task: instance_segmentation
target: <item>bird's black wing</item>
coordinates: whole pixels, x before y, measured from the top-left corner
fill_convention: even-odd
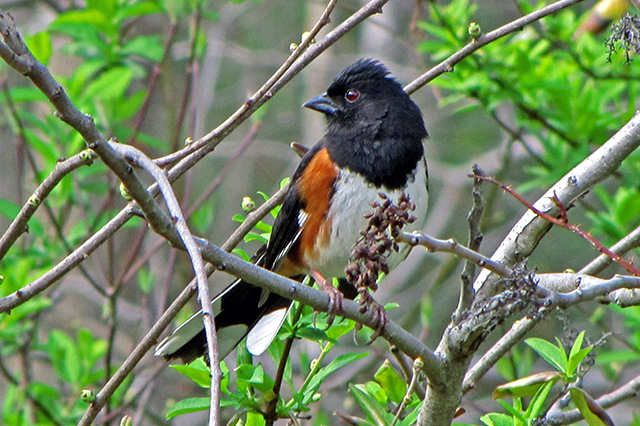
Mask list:
[[[291,301],[286,298],[262,289],[242,280],[237,280],[211,302],[218,336],[218,351],[221,359],[227,356],[243,338],[247,337],[247,349],[254,355],[258,355],[266,350],[275,337],[284,320]],[[303,158],[292,179],[291,185],[273,227],[270,241],[258,251],[252,260],[260,266],[276,271],[279,265],[300,235],[302,226],[301,213],[304,206],[297,194],[296,183],[313,156],[324,147],[322,141],[308,151]],[[155,355],[171,359],[181,359],[184,363],[189,362],[206,353],[206,339],[202,319],[202,312],[198,312],[183,324],[157,346]]]
[[[306,168],[316,154],[324,148],[324,140],[321,140],[304,155],[292,178],[290,188],[284,200],[280,211],[274,223],[270,239],[267,245],[264,262],[264,267],[268,269],[277,271],[281,262],[295,243],[299,237],[306,217],[303,211],[305,207],[304,203],[298,194],[297,184]]]

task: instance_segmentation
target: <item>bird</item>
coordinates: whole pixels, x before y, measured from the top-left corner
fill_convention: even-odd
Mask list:
[[[351,252],[361,238],[374,203],[384,194],[392,202],[405,196],[410,199],[417,220],[408,226],[418,230],[424,223],[428,200],[428,174],[423,142],[428,136],[421,111],[386,67],[378,59],[361,59],[344,69],[332,82],[324,93],[303,104],[307,108],[322,113],[326,120],[326,132],[323,138],[305,153],[293,175],[269,240],[252,258],[257,265],[299,281],[310,275],[329,296],[331,315],[340,314],[343,294],[352,300],[357,293],[344,279]],[[224,359],[245,337],[247,350],[255,357],[264,352],[275,338],[286,317],[292,301],[238,279],[211,302],[217,331],[219,359]],[[179,359],[187,363],[205,354],[206,342],[201,313],[197,313],[156,346],[155,354],[168,360]],[[390,270],[408,255],[410,247],[403,245],[386,259]],[[339,290],[331,284],[331,278],[340,278]]]

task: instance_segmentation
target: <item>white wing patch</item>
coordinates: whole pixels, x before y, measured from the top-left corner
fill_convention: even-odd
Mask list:
[[[272,312],[262,317],[248,334],[246,340],[246,346],[248,351],[254,356],[258,356],[267,350],[269,346],[275,338],[285,319],[288,311],[288,307],[285,307]]]
[[[306,211],[302,210],[300,210],[298,216],[298,224],[301,228],[305,224],[309,216],[309,215]]]
[[[274,269],[275,271],[291,248],[296,242],[301,235],[303,226],[306,222],[309,216],[310,215],[303,210],[300,210],[298,214],[298,223],[299,229],[297,233],[278,255],[274,262]]]

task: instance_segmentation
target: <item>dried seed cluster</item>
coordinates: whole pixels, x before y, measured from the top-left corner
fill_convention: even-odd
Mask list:
[[[369,288],[373,291],[378,289],[377,281],[381,273],[389,273],[389,268],[387,260],[392,251],[399,251],[398,244],[393,239],[405,225],[412,223],[417,219],[409,213],[415,209],[415,204],[411,202],[409,196],[402,192],[396,204],[384,193],[378,193],[382,201],[371,202],[372,210],[364,216],[369,221],[366,229],[360,232],[361,237],[354,247],[350,256],[348,265],[345,269],[346,277],[356,288],[360,296],[361,312],[366,312],[368,306],[376,302],[367,290]]]

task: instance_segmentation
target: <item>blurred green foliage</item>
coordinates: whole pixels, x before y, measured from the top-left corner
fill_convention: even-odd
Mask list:
[[[637,111],[639,60],[626,64],[623,55],[614,55],[609,63],[603,41],[590,34],[575,34],[581,19],[575,10],[565,10],[492,43],[456,65],[455,69],[429,83],[441,92],[439,107],[452,109],[461,125],[451,131],[467,145],[442,145],[444,163],[457,164],[484,153],[488,146],[475,144],[478,122],[493,121],[509,139],[508,150],[518,146],[523,154],[505,160],[499,173],[518,177],[518,190],[525,193],[549,187],[617,131]],[[60,12],[45,30],[24,37],[38,60],[54,68],[57,55],[72,63],[67,74],[55,75],[79,110],[91,115],[105,136],[134,142],[150,152],[171,153],[174,135],[166,135],[177,124],[156,110],[150,113],[158,127],[136,128],[136,122],[148,97],[163,95],[160,89],[150,93],[147,85],[156,65],[199,63],[209,42],[202,25],[185,26],[178,36],[181,49],[165,50],[166,28],[181,22],[217,23],[221,15],[203,0],[88,0],[85,7]],[[284,361],[282,379],[287,391],[274,396],[275,374],[265,365],[254,363],[245,351],[239,349],[235,369],[223,363],[223,407],[238,415],[233,424],[265,424],[263,413],[269,410],[278,418],[312,415],[311,424],[334,423],[331,392],[343,392],[337,399],[366,425],[413,425],[420,406],[418,394],[407,386],[408,380],[395,364],[340,345],[339,338],[356,332],[354,321],[337,321],[327,330],[325,317],[296,304],[268,353],[274,366]],[[5,380],[1,419],[6,426],[77,424],[87,405],[79,396],[84,389],[98,390],[121,361],[112,337],[99,337],[79,321],[43,326],[42,317],[56,308],[56,293],[45,293],[0,317],[0,362]],[[2,258],[0,297],[16,292],[51,269],[60,259],[104,225],[124,205],[105,166],[97,162],[64,178],[45,201],[46,216],[29,220],[29,232]],[[85,148],[83,139],[52,114],[50,104],[36,87],[16,84],[0,92],[7,125],[22,140],[29,160],[28,189],[40,183],[58,163]],[[590,203],[582,203],[589,222],[582,224],[607,244],[615,242],[640,225],[640,153],[635,153],[623,163],[613,181],[594,189]],[[473,40],[468,31],[483,3],[466,0],[428,3],[429,15],[416,24],[422,30],[416,53],[426,61],[440,62]],[[589,336],[615,329],[623,346],[608,342],[594,350],[596,366],[613,385],[640,360],[640,310],[636,307],[624,309],[613,307],[602,308],[590,320]],[[579,342],[576,353],[550,343],[517,346],[497,364],[497,372],[507,382],[531,375],[536,363],[544,358],[562,373],[564,382],[575,382],[589,370],[578,370],[584,350]],[[122,289],[123,277],[111,271],[93,271],[114,287],[93,287],[103,298],[103,311],[93,315],[98,322],[115,324],[122,309],[115,296],[128,291],[147,302],[166,272],[144,264],[136,272],[137,289]],[[493,413],[481,419],[485,424],[531,424],[549,401],[554,380],[537,387],[530,403],[502,404],[507,413]],[[221,198],[197,207],[192,216],[193,229],[203,234],[215,226]],[[168,418],[208,409],[209,398],[191,398],[162,405]],[[174,366],[174,370],[205,389],[209,384],[209,370],[201,359],[187,366]],[[418,324],[426,329],[435,321],[433,312],[440,299],[420,295]],[[138,395],[131,390],[132,375],[111,400],[111,407],[134,405]],[[267,219],[245,238],[246,243],[267,241],[271,228]],[[0,197],[0,216],[13,221],[21,204]],[[47,373],[48,381],[15,366],[15,359],[25,359]],[[547,2],[516,1],[522,14],[541,8]],[[312,341],[295,349],[295,356],[285,353],[287,339]],[[344,370],[362,369],[364,380],[341,380]],[[135,25],[145,19],[162,23],[141,31]],[[332,380],[342,382],[338,391],[322,387]],[[269,44],[257,30],[245,36]],[[123,249],[115,245],[105,249],[106,258]],[[481,401],[485,411],[500,409],[496,404]],[[243,246],[234,252],[246,259],[252,257]],[[181,102],[169,95],[161,101],[171,106]],[[240,7],[252,7],[259,3],[233,0]],[[144,228],[137,219],[127,225],[131,230]],[[366,341],[371,331],[361,330],[357,339]],[[231,195],[247,195],[222,193],[223,202],[231,204]],[[297,102],[300,90],[287,94]],[[272,113],[263,108],[257,120]],[[286,115],[285,128],[296,120]],[[479,22],[473,31],[487,31]],[[235,63],[223,71],[234,74]],[[486,137],[496,147],[498,137]],[[424,377],[418,375],[418,386],[424,386]],[[244,221],[240,212],[232,220]],[[139,323],[130,337],[138,335]],[[243,176],[255,172],[242,169]]]

